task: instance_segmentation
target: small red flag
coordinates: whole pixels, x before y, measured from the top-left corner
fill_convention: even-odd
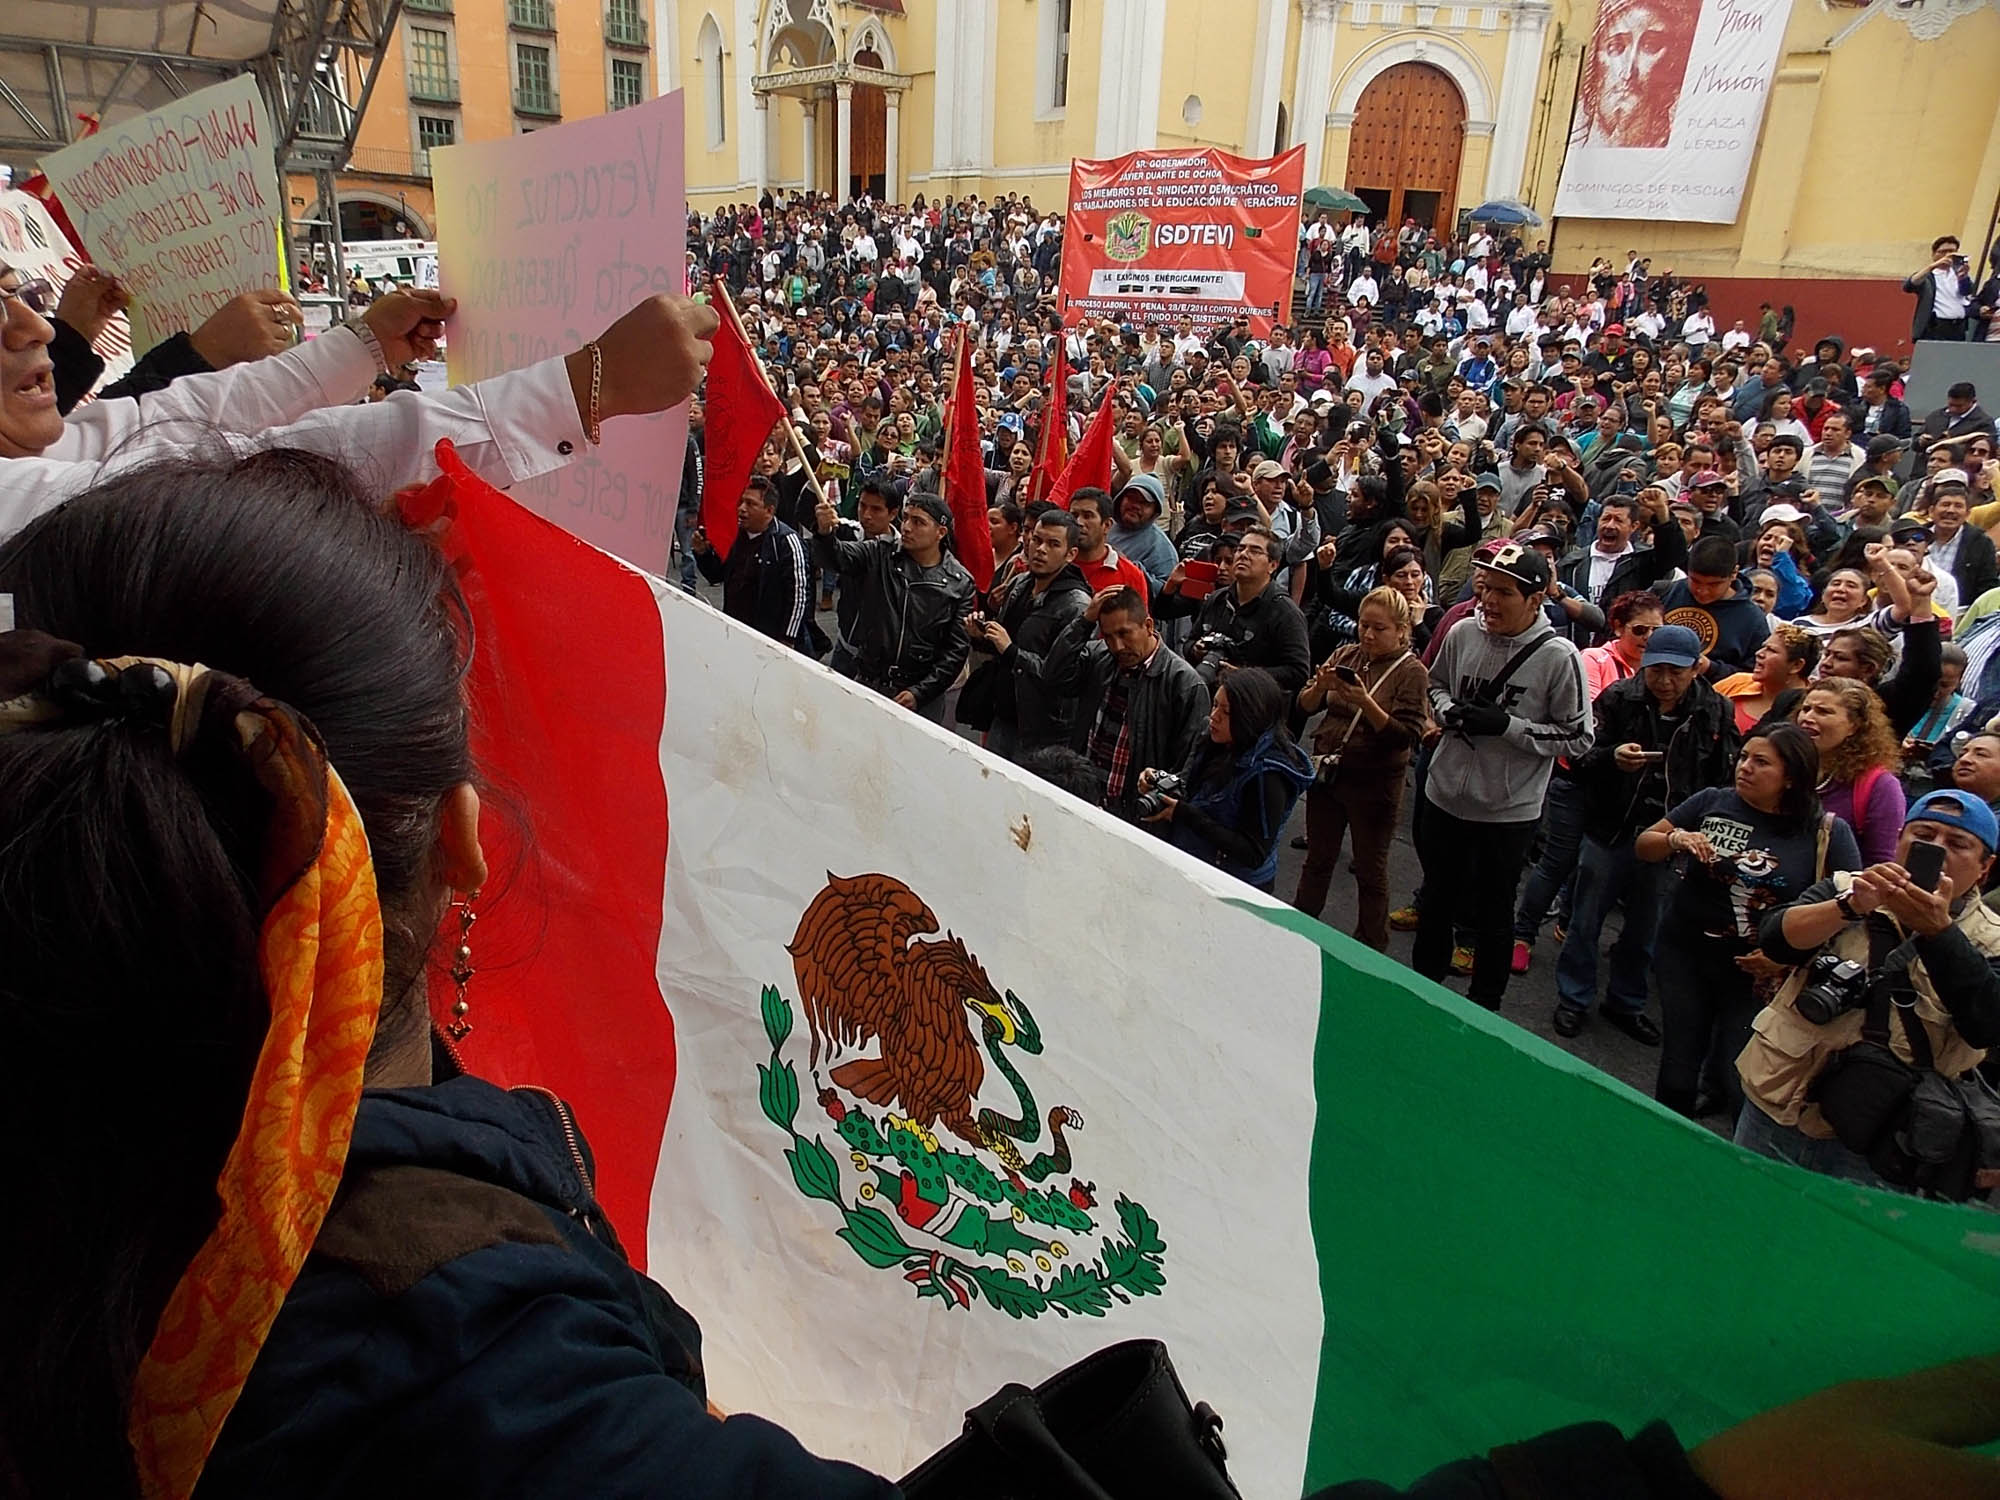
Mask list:
[[[1036,463],[1031,476],[1029,491],[1032,498],[1046,498],[1051,495],[1069,457],[1067,402],[1067,385],[1069,373],[1059,337],[1057,349],[1051,368],[1048,396],[1043,405]]]
[[[1064,509],[1069,509],[1071,496],[1079,489],[1093,486],[1109,491],[1113,473],[1112,448],[1116,405],[1107,389],[1087,430],[1058,477],[1048,498]]]
[[[995,567],[988,513],[985,474],[969,339],[961,329],[953,384],[947,407],[944,481],[952,518],[956,553],[981,592],[990,587]]]
[[[701,523],[711,545],[726,558],[738,533],[737,507],[758,456],[777,422],[787,413],[769,385],[746,338],[725,290],[718,279],[712,286],[712,296],[724,316],[712,340],[713,354],[707,369],[705,392],[704,463]]]

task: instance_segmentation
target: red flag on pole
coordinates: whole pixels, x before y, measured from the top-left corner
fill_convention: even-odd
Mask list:
[[[726,558],[738,530],[737,507],[756,460],[772,430],[787,413],[763,373],[727,291],[718,279],[712,283],[712,296],[722,314],[721,325],[713,337],[713,354],[707,370],[705,391],[704,466],[701,523],[710,544]]]
[[[981,591],[990,587],[995,565],[988,515],[984,462],[981,450],[979,417],[972,370],[970,341],[961,328],[956,361],[956,371],[947,407],[944,483],[953,518],[955,552]]]
[[[1057,350],[1051,368],[1048,394],[1042,409],[1036,462],[1031,475],[1029,491],[1031,498],[1046,498],[1051,495],[1069,456],[1067,401],[1067,384],[1069,373],[1059,340]]]
[[[1109,490],[1113,473],[1112,447],[1116,405],[1107,389],[1088,428],[1049,492],[1048,499],[1068,510],[1071,496],[1079,489],[1092,486]]]

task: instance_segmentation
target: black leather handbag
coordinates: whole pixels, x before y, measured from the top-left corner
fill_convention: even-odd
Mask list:
[[[964,1433],[900,1482],[907,1500],[1241,1500],[1226,1471],[1221,1418],[1205,1404],[1190,1404],[1162,1342],[1135,1340],[1112,1345],[1079,1361],[1034,1389],[1011,1383],[967,1413]]]

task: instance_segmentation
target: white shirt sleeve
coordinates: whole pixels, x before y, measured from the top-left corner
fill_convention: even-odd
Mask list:
[[[342,327],[331,330],[283,354],[241,363],[219,371],[184,376],[162,389],[137,398],[94,401],[78,408],[66,419],[64,436],[41,455],[45,460],[88,461],[133,451],[152,451],[160,444],[190,444],[199,433],[255,434],[295,422],[316,409],[351,402],[365,393],[377,373],[376,360],[358,336]]]
[[[562,467],[588,446],[563,360],[555,357],[527,368],[440,393],[398,393],[381,402],[316,411],[294,423],[221,439],[238,455],[276,448],[301,449],[348,462],[385,499],[397,488],[436,477],[435,444],[449,438],[469,468],[502,489]],[[214,450],[217,435],[212,429],[128,444],[99,461],[54,458],[0,459],[0,540],[5,540],[39,515],[117,472],[154,460]]]

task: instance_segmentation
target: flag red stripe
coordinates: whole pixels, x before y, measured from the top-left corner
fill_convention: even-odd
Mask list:
[[[492,873],[472,936],[471,1033],[457,1047],[469,1071],[505,1086],[539,1084],[569,1101],[595,1152],[597,1193],[635,1264],[645,1264],[647,1214],[675,1076],[674,1024],[657,984],[657,959],[663,919],[668,813],[660,755],[665,713],[665,650],[659,606],[646,579],[483,484],[442,444],[439,455],[458,515],[445,540],[465,558],[459,569],[477,639],[469,680],[474,754],[485,786],[480,835]],[[433,979],[433,1014],[448,1012],[452,985]]]

